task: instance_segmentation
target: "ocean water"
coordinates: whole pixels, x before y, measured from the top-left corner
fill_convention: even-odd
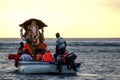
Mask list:
[[[80,38],[73,39],[65,39],[67,42],[67,50],[70,52],[74,52],[77,56],[76,62],[80,62],[82,63],[81,66],[76,74],[77,75],[69,74],[22,74],[17,71],[17,68],[14,67],[14,61],[12,60],[8,60],[7,56],[11,53],[16,53],[19,46],[20,39],[11,39],[7,38],[9,39],[0,39],[0,80],[37,80],[120,80],[120,39],[103,39],[105,38],[99,39],[78,39]],[[46,43],[47,43],[50,50],[54,53],[55,51],[55,43],[56,39],[46,39]]]

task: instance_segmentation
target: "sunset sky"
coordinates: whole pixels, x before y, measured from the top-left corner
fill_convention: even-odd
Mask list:
[[[46,38],[55,38],[55,33],[58,32],[60,33],[62,37],[67,38],[120,38],[120,0],[0,0],[0,38],[20,38],[20,29],[19,25],[28,19],[32,18],[36,18],[41,20],[46,24],[49,26],[44,29],[45,31],[45,33],[44,34]]]

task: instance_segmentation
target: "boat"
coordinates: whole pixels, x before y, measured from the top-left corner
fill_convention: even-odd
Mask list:
[[[31,61],[20,61],[18,55],[19,57],[18,53],[16,54],[9,54],[8,57],[9,60],[16,60],[15,63],[17,63],[18,71],[21,73],[76,73],[77,67],[79,68],[80,64],[81,63],[74,63],[74,61],[76,57],[76,55],[72,54],[68,55],[68,57],[67,55],[68,59],[66,59],[66,64],[62,64],[60,63],[64,61],[63,59],[59,59],[63,61],[52,62],[48,61],[50,62],[46,61],[48,62],[43,61],[45,62],[41,61],[41,62],[36,61],[36,59],[35,60]],[[21,31],[20,29],[21,33],[20,32],[21,36],[21,39],[25,38],[25,39],[27,43],[27,45],[32,45],[32,49],[31,46],[27,47],[29,46],[25,46],[26,51],[28,48],[31,54],[32,52],[32,55],[36,58],[37,55],[36,56],[37,50],[36,53],[33,53],[34,52],[38,49],[43,50],[42,53],[45,50],[47,50],[47,46],[44,42],[44,37],[42,36],[44,31],[43,28],[48,26],[45,24],[40,20],[32,18],[33,19],[30,19],[21,24],[20,23]],[[41,29],[42,33],[41,32],[41,36],[37,34],[40,34],[39,29]],[[67,62],[71,63],[71,65],[69,65],[69,67]],[[23,28],[25,32],[24,34],[23,32]],[[24,53],[22,52],[21,52],[22,54]],[[30,43],[28,42],[31,41]],[[17,60],[15,59],[18,58]]]
[[[57,64],[55,63],[43,62],[29,61],[19,61],[18,71],[21,73],[27,73],[25,74],[34,73],[59,73],[59,70],[57,68]],[[66,64],[63,64],[62,67],[62,73],[75,73],[77,72],[73,71],[73,69],[68,69]],[[80,67],[80,63],[75,63],[78,64]]]

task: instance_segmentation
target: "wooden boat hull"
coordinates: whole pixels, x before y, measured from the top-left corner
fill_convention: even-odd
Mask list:
[[[58,68],[57,70],[57,65],[55,63],[43,62],[29,61],[19,61],[18,71],[21,73],[59,73]],[[71,69],[67,69],[67,65],[62,65],[62,73],[76,73]]]

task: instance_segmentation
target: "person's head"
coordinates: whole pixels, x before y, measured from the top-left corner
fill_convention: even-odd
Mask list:
[[[56,38],[59,38],[60,37],[60,33],[56,33]]]
[[[24,43],[22,42],[20,42],[20,46],[23,47],[24,47]]]

